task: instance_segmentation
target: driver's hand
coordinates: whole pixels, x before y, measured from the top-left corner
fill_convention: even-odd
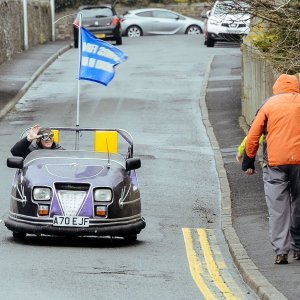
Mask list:
[[[30,130],[27,136],[27,140],[30,142],[34,141],[33,140],[38,138],[42,136],[40,135],[38,135],[38,133],[41,127],[39,124],[37,124],[33,126]]]

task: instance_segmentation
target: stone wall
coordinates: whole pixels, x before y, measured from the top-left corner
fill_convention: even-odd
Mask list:
[[[51,15],[50,0],[40,1],[42,0],[36,1],[28,0],[28,29],[29,43],[29,47],[34,45],[46,43],[52,39],[52,32]]]
[[[24,31],[23,8],[23,0],[0,0],[0,16],[1,14],[0,23],[0,65],[9,59],[16,53],[24,51]],[[44,43],[52,39],[51,29],[52,31],[51,21],[50,0],[28,0],[28,46],[31,47],[40,43]]]
[[[169,9],[184,15],[196,18],[197,19],[201,19],[201,14],[209,9],[209,5],[205,2],[195,3],[189,4],[185,3],[164,5],[162,4],[151,4],[151,8],[156,7]],[[57,20],[64,16],[69,16],[60,20],[62,21],[57,22],[56,29],[56,39],[73,39],[73,30],[72,26],[75,16],[74,14],[79,10],[73,9],[69,9],[62,12],[56,14],[55,19]],[[127,11],[133,9],[140,8],[142,7],[135,7],[131,6],[129,7],[118,4],[115,6],[117,13],[120,16]]]

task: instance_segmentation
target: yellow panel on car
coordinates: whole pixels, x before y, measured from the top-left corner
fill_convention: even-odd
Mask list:
[[[118,153],[118,132],[116,131],[96,131],[95,134],[95,152],[101,152]]]
[[[53,138],[55,143],[59,143],[60,137],[60,131],[58,130],[52,130],[52,131],[54,135],[54,137]]]

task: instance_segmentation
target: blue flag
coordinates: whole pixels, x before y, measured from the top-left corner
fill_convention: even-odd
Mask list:
[[[80,62],[80,70],[79,79],[86,80],[94,81],[102,84],[106,86],[113,79],[115,72],[114,67],[124,61],[128,58],[126,54],[116,47],[108,43],[98,39],[86,29],[82,27],[81,29],[82,37],[82,42]]]

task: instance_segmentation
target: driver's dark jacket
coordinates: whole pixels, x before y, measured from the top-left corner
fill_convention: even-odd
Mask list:
[[[11,152],[13,156],[17,156],[25,158],[29,153],[35,150],[40,150],[44,148],[39,147],[37,143],[33,142],[29,142],[26,136],[19,141],[11,148]],[[51,148],[51,149],[56,150],[65,150],[60,145],[54,142]]]

